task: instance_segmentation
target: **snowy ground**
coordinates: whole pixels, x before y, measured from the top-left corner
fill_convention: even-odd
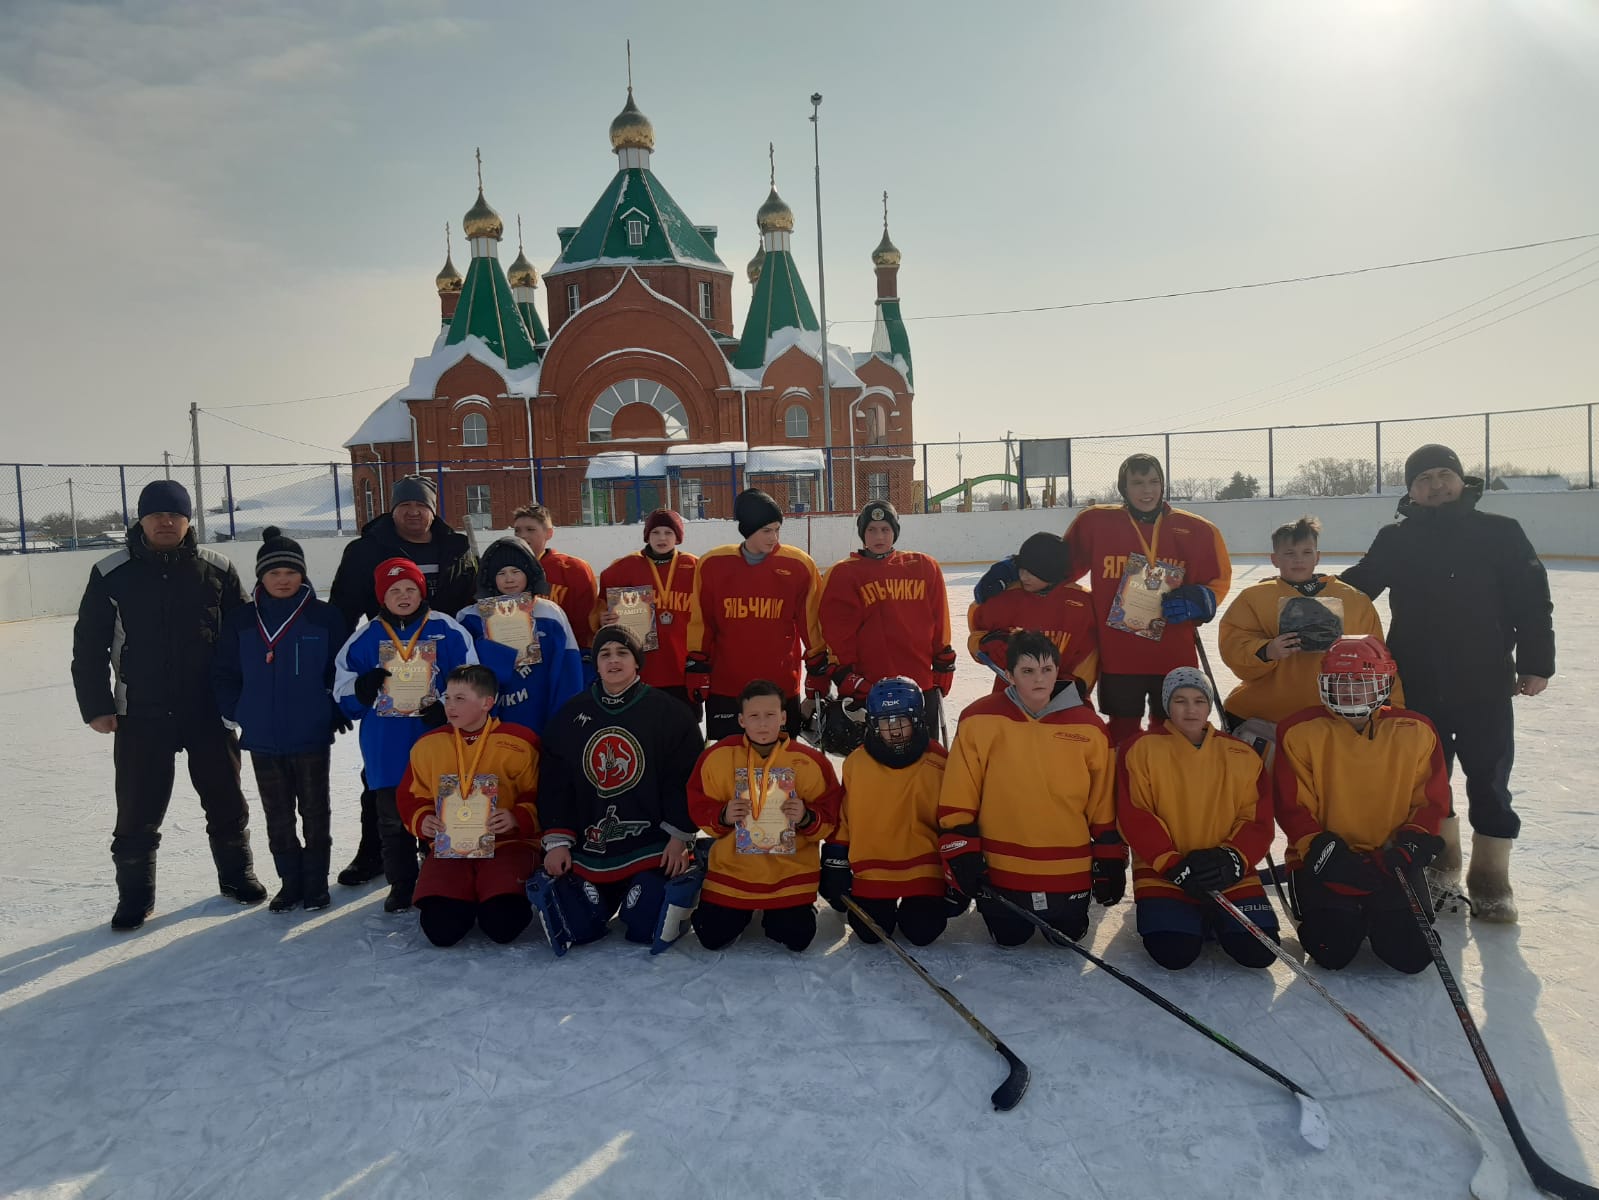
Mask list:
[[[140,935],[110,934],[111,745],[80,725],[67,678],[70,620],[0,625],[0,654],[17,686],[0,697],[6,836],[0,840],[0,1195],[206,1197],[976,1197],[1464,1197],[1478,1158],[1472,1142],[1284,967],[1246,973],[1214,952],[1176,976],[1149,964],[1134,934],[1130,904],[1096,912],[1090,947],[1248,1047],[1324,1100],[1333,1146],[1317,1154],[1296,1136],[1296,1106],[1283,1090],[1071,954],[1036,942],[1014,952],[993,949],[973,913],[917,957],[1033,1066],[1032,1090],[1012,1114],[989,1111],[1002,1062],[885,949],[860,945],[825,908],[817,943],[797,957],[754,935],[715,954],[688,940],[656,959],[617,937],[557,960],[532,934],[504,949],[474,938],[449,952],[428,947],[412,916],[384,916],[381,887],[335,890],[335,906],[317,915],[245,910],[216,896],[198,803],[181,774],[161,849],[158,911]],[[1442,917],[1444,942],[1531,1139],[1563,1171],[1592,1180],[1599,1165],[1599,1040],[1591,1015],[1599,990],[1592,741],[1599,686],[1591,673],[1599,592],[1594,570],[1553,571],[1563,670],[1544,698],[1518,702],[1520,759],[1516,781],[1526,825],[1514,867],[1524,924],[1500,929]],[[1435,973],[1399,978],[1365,955],[1326,984],[1480,1124],[1512,1162],[1513,1195],[1532,1196]],[[357,744],[344,737],[335,751],[335,865],[355,843]],[[962,619],[975,571],[950,571],[952,607]],[[986,676],[963,664],[957,702],[987,690]],[[258,807],[253,821],[262,877],[271,882]],[[1271,568],[1241,564],[1240,584]]]

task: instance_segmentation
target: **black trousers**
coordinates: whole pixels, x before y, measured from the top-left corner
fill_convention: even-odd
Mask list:
[[[740,734],[742,729],[738,722],[740,707],[739,698],[711,695],[705,702],[705,729],[707,740],[712,742]],[[791,737],[797,737],[802,726],[800,711],[800,702],[796,697],[785,701],[785,732]]]
[[[693,715],[694,719],[697,723],[702,723],[704,718],[704,707],[703,703],[690,700],[686,686],[668,686],[657,689],[669,695],[683,703]]]
[[[1157,674],[1101,674],[1097,687],[1098,708],[1106,718],[1134,718],[1142,721],[1147,708],[1153,725],[1157,726],[1167,718],[1162,703],[1162,687],[1165,676]]]
[[[939,688],[933,687],[924,691],[924,727],[932,740],[944,745],[945,733],[943,729],[943,712],[944,698]]]
[[[265,817],[269,849],[274,856],[294,853],[301,850],[330,850],[330,750],[316,752],[288,755],[270,755],[251,751],[250,755]],[[303,847],[297,835],[296,810],[303,830]]]
[[[439,946],[453,946],[464,937],[476,923],[490,940],[505,945],[521,934],[531,922],[533,908],[525,895],[506,893],[478,902],[440,896],[426,897],[418,903],[421,928],[432,944]]]
[[[1320,966],[1337,971],[1352,962],[1363,941],[1369,940],[1374,954],[1390,966],[1406,974],[1418,974],[1431,964],[1431,951],[1397,882],[1367,896],[1349,896],[1331,891],[1302,869],[1292,875],[1294,896],[1302,917],[1297,936],[1307,952]],[[1406,873],[1431,922],[1434,917],[1431,900],[1423,869],[1415,868]]]
[[[415,887],[419,874],[418,841],[403,824],[397,809],[397,788],[375,789],[376,804],[384,874],[391,886],[408,892]]]
[[[691,923],[702,945],[711,950],[721,949],[736,940],[752,921],[755,910],[732,908],[702,899],[692,915]],[[806,950],[816,933],[816,912],[813,904],[761,909],[763,931],[765,936],[796,952]]]
[[[1088,911],[1090,892],[1037,894],[994,888],[996,892],[1025,910],[1033,911],[1050,925],[1074,941],[1080,939],[1087,931],[1089,922]],[[1028,941],[1037,930],[1034,925],[992,900],[980,896],[976,902],[978,911],[994,941],[1002,947],[1018,946]]]
[[[852,897],[852,899],[888,936],[893,936],[897,928],[916,947],[929,945],[945,931],[948,921],[949,908],[943,896],[914,896],[895,899]],[[856,935],[869,944],[874,944],[879,940],[855,914],[846,910],[848,923]]]
[[[113,859],[125,862],[152,860],[161,840],[160,828],[172,796],[177,752],[186,752],[188,775],[199,797],[217,866],[248,848],[248,810],[240,784],[241,757],[237,740],[218,717],[121,717],[114,735],[115,790],[117,814],[111,848]]]
[[[1457,757],[1466,778],[1469,823],[1474,830],[1487,836],[1513,839],[1519,835],[1520,819],[1513,809],[1509,782],[1514,760],[1514,719],[1512,698],[1508,695],[1456,697],[1445,698],[1434,694],[1411,695],[1407,689],[1405,705],[1428,716],[1437,729],[1448,769],[1452,772]]]

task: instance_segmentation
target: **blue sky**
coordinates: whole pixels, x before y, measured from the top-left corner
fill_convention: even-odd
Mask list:
[[[741,313],[769,140],[776,143],[778,188],[797,211],[796,252],[814,289],[815,243],[808,94],[821,90],[828,306],[837,342],[868,344],[880,191],[889,190],[907,316],[1046,305],[1299,275],[1598,231],[1599,8],[1585,0],[1466,0],[1154,3],[693,5],[145,0],[127,4],[13,0],[0,36],[0,190],[11,280],[0,298],[9,413],[46,397],[38,415],[7,429],[7,460],[147,460],[186,445],[188,407],[281,401],[399,383],[435,333],[443,231],[474,199],[473,147],[482,146],[487,196],[511,226],[523,215],[529,255],[542,270],[556,255],[555,226],[578,223],[614,170],[605,129],[625,97],[624,38],[632,37],[637,100],[657,126],[656,172],[696,222],[717,225]],[[1592,400],[1599,336],[1599,241],[1217,297],[913,324],[919,439],[1075,434],[1465,412]],[[205,457],[220,461],[325,460],[385,392],[226,413],[293,443],[207,420]],[[1512,287],[1429,331],[1547,303],[1424,353],[1414,337],[1323,371],[1320,367]]]

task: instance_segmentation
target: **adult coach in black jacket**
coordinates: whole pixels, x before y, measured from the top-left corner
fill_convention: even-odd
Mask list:
[[[221,893],[248,905],[262,901],[267,893],[254,875],[248,833],[248,811],[240,785],[240,754],[236,737],[223,725],[210,680],[213,653],[225,614],[246,603],[237,572],[228,558],[198,544],[190,526],[192,503],[182,484],[162,479],[145,486],[138,503],[139,521],[128,528],[126,546],[94,566],[81,602],[75,630],[71,671],[80,714],[95,732],[114,734],[116,824],[111,847],[119,896],[111,927],[122,932],[140,927],[154,906],[156,852],[174,781],[176,752],[187,752],[189,776],[200,798]]]
[[[363,618],[375,619],[380,607],[371,582],[377,566],[391,557],[407,558],[419,565],[427,585],[427,599],[431,609],[452,616],[474,600],[478,563],[467,536],[454,530],[437,515],[437,496],[433,482],[423,475],[403,477],[394,484],[390,511],[370,520],[344,551],[327,598],[341,613],[348,629],[354,633]],[[352,862],[337,876],[340,885],[359,886],[383,874],[375,795],[363,787],[359,846]]]
[[[1389,589],[1391,614],[1389,644],[1403,680],[1407,705],[1433,720],[1451,768],[1457,755],[1464,771],[1474,847],[1466,885],[1477,917],[1513,923],[1517,915],[1508,874],[1509,849],[1521,826],[1508,789],[1514,754],[1512,696],[1538,696],[1556,669],[1552,609],[1546,571],[1517,520],[1477,510],[1483,481],[1464,477],[1459,457],[1448,447],[1432,444],[1418,448],[1406,461],[1407,494],[1398,507],[1399,522],[1380,529],[1367,554],[1341,578],[1374,598]],[[1444,831],[1448,845],[1432,870],[1436,888],[1458,888],[1460,862],[1458,820],[1451,816]]]

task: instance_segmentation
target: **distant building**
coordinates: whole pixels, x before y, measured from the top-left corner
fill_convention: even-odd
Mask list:
[[[1520,493],[1563,492],[1571,489],[1570,481],[1564,476],[1556,474],[1544,475],[1497,475],[1492,478],[1487,490]]]
[[[655,132],[629,91],[626,104],[609,129],[618,170],[580,225],[557,229],[563,250],[545,274],[548,333],[536,308],[539,275],[521,251],[506,272],[497,257],[504,224],[480,191],[462,226],[472,256],[464,279],[448,257],[436,280],[444,325],[430,353],[415,361],[408,383],[378,407],[346,442],[354,469],[355,508],[362,524],[385,510],[394,477],[418,469],[438,474],[445,513],[483,526],[506,527],[513,509],[537,496],[563,524],[628,522],[664,503],[694,517],[730,516],[732,494],[750,483],[767,489],[791,512],[826,509],[821,331],[791,249],[796,216],[774,187],[755,215],[761,244],[746,270],[755,289],[741,331],[734,332],[730,271],[716,252],[716,228],[694,224],[651,169]],[[912,456],[913,367],[896,285],[901,255],[888,236],[886,205],[883,238],[871,255],[877,283],[877,318],[869,352],[828,344],[835,503],[843,510],[854,503],[881,496],[908,512],[921,505]]]

